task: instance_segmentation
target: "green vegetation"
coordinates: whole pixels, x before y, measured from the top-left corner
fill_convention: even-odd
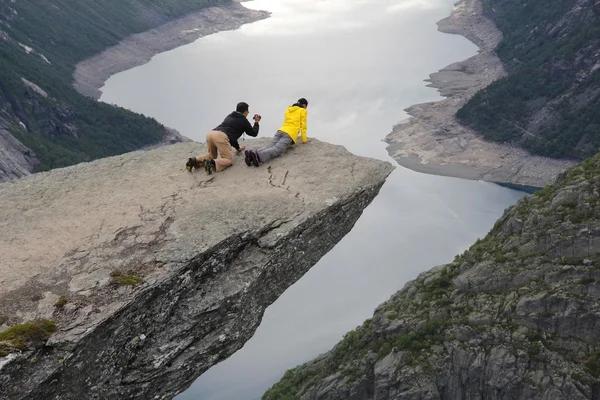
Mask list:
[[[439,276],[428,282],[423,284],[419,288],[425,301],[432,301],[439,300],[444,295],[453,290],[454,288],[451,282],[452,280],[457,274],[459,263],[456,262],[442,268],[440,272]]]
[[[556,314],[553,312],[549,311],[545,311],[538,314],[538,317],[547,319],[552,317]]]
[[[345,336],[330,352],[313,361],[289,371],[263,396],[264,400],[298,399],[327,378],[328,389],[321,385],[317,389],[332,390],[343,396],[344,388],[350,388],[373,371],[373,364],[394,352],[402,352],[393,364],[397,369],[392,381],[410,384],[436,379],[440,370],[448,371],[447,354],[458,348],[473,348],[471,339],[477,339],[478,352],[487,352],[496,345],[504,346],[516,357],[528,356],[530,362],[545,366],[557,354],[570,362],[578,364],[576,379],[582,382],[600,376],[600,353],[594,353],[596,346],[585,347],[590,357],[576,356],[550,326],[563,318],[563,313],[552,307],[554,298],[573,298],[582,300],[581,311],[587,314],[595,300],[582,285],[594,284],[599,255],[591,253],[585,258],[564,255],[573,253],[571,247],[542,243],[549,237],[555,237],[568,243],[578,232],[595,232],[600,216],[600,202],[597,193],[600,182],[600,154],[566,171],[556,183],[522,199],[497,222],[488,235],[478,240],[466,251],[451,263],[421,276],[378,308],[373,318]],[[520,300],[540,296],[548,298],[547,309],[536,310]],[[575,227],[566,218],[575,210],[580,210],[587,223]],[[534,238],[543,238],[540,245],[530,246]],[[533,329],[531,324],[523,324],[522,319],[529,319],[539,329]],[[464,272],[459,289],[455,278]],[[483,274],[492,284],[488,284],[481,279]],[[517,314],[517,304],[524,304]]]
[[[538,355],[540,354],[541,350],[542,347],[540,343],[531,343],[533,344],[529,344],[527,348],[527,352],[530,358],[534,358]]]
[[[134,271],[123,272],[119,270],[113,270],[110,275],[113,282],[124,285],[135,286],[143,282],[143,279],[136,275]]]
[[[8,34],[14,41],[0,40],[0,122],[4,120],[10,132],[23,143],[34,151],[41,163],[38,171],[61,167],[134,150],[159,141],[164,137],[165,128],[155,120],[81,96],[71,86],[75,63],[98,53],[129,35],[149,29],[166,20],[204,7],[225,3],[229,0],[147,0],[139,2],[126,2],[119,0],[52,0],[16,1],[0,0],[0,29]],[[48,93],[47,99],[27,87],[21,78],[31,81]],[[30,55],[14,40],[33,49]],[[48,63],[40,55],[47,57]]]
[[[346,383],[351,383],[359,379],[364,373],[364,367],[356,363],[367,358],[370,353],[378,360],[388,355],[392,350],[405,352],[409,356],[409,360],[416,361],[420,357],[421,353],[435,345],[441,345],[444,340],[444,332],[454,321],[450,319],[435,318],[423,321],[416,329],[407,330],[401,334],[385,338],[381,338],[373,329],[373,320],[369,319],[356,329],[348,333],[344,337],[327,356],[326,362],[315,365],[302,366],[286,372],[282,379],[263,395],[263,400],[282,400],[299,399],[298,393],[301,389],[317,382],[338,371],[346,378]],[[454,288],[451,281],[458,273],[458,269],[463,257],[458,257],[455,262],[442,268],[436,276],[425,283],[418,284],[419,291],[427,304],[435,302],[436,306],[450,306],[447,296]],[[401,310],[391,309],[384,310],[388,316],[396,315]],[[470,312],[470,308],[463,308],[463,314]],[[401,305],[405,308],[406,304]]]
[[[475,129],[488,140],[515,143],[535,154],[558,158],[573,158],[582,159],[600,151],[600,69],[588,75],[579,71],[589,71],[591,66],[586,65],[586,58],[600,49],[600,12],[588,10],[572,14],[570,24],[559,29],[553,29],[574,4],[569,0],[532,0],[526,1],[484,0],[485,10],[502,32],[504,38],[497,50],[498,55],[508,67],[509,73],[508,77],[498,80],[471,98],[456,114],[460,122]],[[534,115],[545,107],[553,116],[544,116],[541,128],[529,128]],[[591,4],[583,7],[595,7]]]
[[[45,342],[56,329],[56,325],[51,321],[42,319],[28,323],[15,325],[1,332],[0,333],[0,356],[4,357],[11,352],[17,350],[25,350],[26,348],[35,346],[41,342]]]
[[[57,301],[54,306],[59,309],[61,309],[70,301],[65,297],[60,297]]]
[[[561,265],[583,265],[583,259],[578,257],[562,257],[564,258],[557,259],[556,262]]]
[[[327,364],[323,363],[320,367],[308,367],[303,366],[287,371],[280,381],[265,393],[262,398],[266,400],[282,400],[299,399],[298,393],[301,389],[321,380],[334,373],[342,367],[341,371],[349,383],[355,381],[364,373],[364,369],[353,363],[365,357],[369,353],[376,354],[378,359],[385,357],[394,349],[416,354],[425,349],[429,348],[433,345],[442,343],[443,337],[442,333],[449,323],[442,321],[428,321],[418,330],[405,332],[405,333],[387,340],[376,339],[371,326],[372,320],[367,320],[363,325],[345,335],[342,341],[336,345],[327,359]]]

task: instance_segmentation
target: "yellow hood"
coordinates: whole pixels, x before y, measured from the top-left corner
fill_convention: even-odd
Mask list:
[[[284,124],[278,129],[286,133],[290,136],[294,143],[297,141],[299,132],[301,135],[301,139],[303,143],[307,142],[306,132],[307,128],[306,124],[307,116],[307,109],[297,106],[291,106],[287,108],[285,113]]]

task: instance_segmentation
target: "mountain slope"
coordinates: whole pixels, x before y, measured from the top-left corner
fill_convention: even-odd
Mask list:
[[[5,137],[10,134],[22,143],[10,147],[13,158],[20,158],[18,168],[14,162],[0,161],[0,182],[38,170],[46,170],[130,151],[160,141],[166,134],[165,127],[156,121],[120,108],[96,102],[81,95],[72,88],[72,75],[76,63],[115,44],[128,35],[149,29],[178,16],[209,6],[228,3],[228,0],[153,0],[126,2],[115,0],[84,0],[75,2],[64,0],[43,0],[23,1],[0,0],[0,134]]]
[[[497,54],[504,63],[509,73],[507,77],[497,81],[478,93],[458,111],[457,117],[460,122],[475,129],[486,138],[493,141],[515,143],[535,154],[549,157],[582,159],[593,155],[600,151],[600,3],[596,0],[484,0],[485,14],[492,19],[503,33],[504,39],[497,49]]]
[[[322,400],[337,399],[528,399],[596,399],[600,394],[600,186],[600,154],[567,171],[556,184],[521,200],[504,214],[488,235],[451,263],[422,274],[377,308],[373,317],[343,339],[333,350],[313,361],[290,371],[262,397],[267,400],[284,399]]]

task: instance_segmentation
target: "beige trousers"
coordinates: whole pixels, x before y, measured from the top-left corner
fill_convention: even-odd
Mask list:
[[[196,160],[201,163],[207,158],[211,158],[215,161],[216,167],[216,171],[221,171],[229,167],[233,164],[233,156],[229,140],[225,133],[218,131],[209,131],[206,136],[206,140],[208,148],[208,154],[196,157]],[[218,158],[217,152],[220,154],[221,158]]]

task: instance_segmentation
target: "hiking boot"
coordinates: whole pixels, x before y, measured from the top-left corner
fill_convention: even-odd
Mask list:
[[[186,169],[188,172],[192,172],[192,168],[196,169],[199,168],[196,158],[189,158],[186,164]]]
[[[257,151],[250,151],[250,160],[253,166],[258,167],[260,163],[260,160]]]
[[[251,155],[251,151],[249,150],[245,150],[244,152],[244,156],[245,156],[244,160],[247,166],[250,167],[252,163]]]
[[[212,174],[212,172],[216,172],[216,164],[214,160],[210,158],[206,158],[203,163],[204,167],[205,170],[208,175]]]

